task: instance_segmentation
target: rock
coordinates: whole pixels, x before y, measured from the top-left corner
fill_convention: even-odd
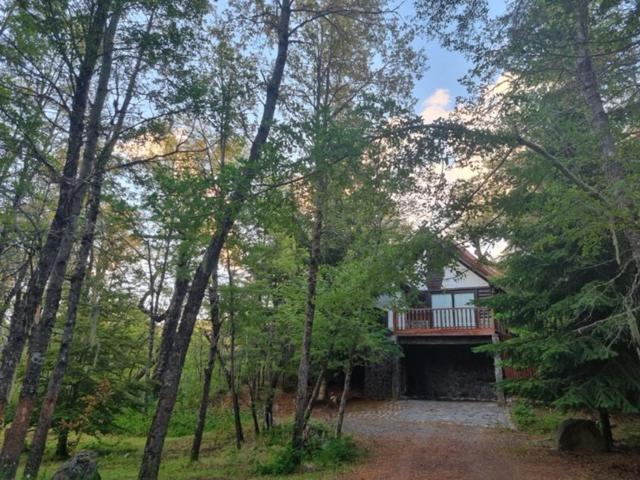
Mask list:
[[[585,453],[591,453],[602,452],[606,450],[605,442],[603,437],[595,422],[590,420],[582,419],[566,419],[559,426],[556,433],[556,446],[557,450],[561,451]]]
[[[98,472],[97,465],[97,460],[98,456],[96,452],[86,451],[81,451],[74,455],[58,469],[52,478],[52,480],[100,480],[101,478]]]

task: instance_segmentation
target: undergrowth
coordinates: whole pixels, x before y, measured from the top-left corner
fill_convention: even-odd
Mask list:
[[[281,476],[291,474],[301,469],[308,471],[335,467],[355,461],[365,453],[356,443],[351,436],[337,437],[330,432],[325,424],[311,424],[306,433],[303,451],[297,452],[291,445],[291,437],[292,431],[290,425],[280,426],[264,434],[264,444],[272,450],[266,459],[256,463],[255,473],[259,475]]]

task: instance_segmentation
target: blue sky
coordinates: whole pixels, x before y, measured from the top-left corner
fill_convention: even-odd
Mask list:
[[[414,88],[414,95],[418,100],[416,107],[416,113],[422,113],[426,106],[432,109],[431,114],[436,115],[442,111],[451,110],[454,105],[455,97],[466,95],[466,89],[459,83],[459,79],[464,76],[470,66],[466,59],[459,53],[447,50],[436,41],[419,41],[417,45],[424,48],[428,59],[428,68]],[[489,0],[490,9],[492,14],[498,14],[504,11],[506,4],[506,0]],[[413,13],[412,1],[407,1],[401,8],[409,18]]]

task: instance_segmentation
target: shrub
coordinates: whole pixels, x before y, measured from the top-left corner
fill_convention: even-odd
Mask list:
[[[313,459],[320,464],[325,466],[338,465],[353,462],[363,453],[350,435],[337,438],[333,437],[326,440],[323,444],[320,449],[313,453]]]
[[[545,434],[554,431],[558,426],[564,417],[563,413],[554,408],[542,407],[534,407],[530,402],[519,400],[514,403],[512,410],[512,415],[518,429],[529,433],[538,434]]]
[[[521,400],[517,400],[512,407],[512,413],[514,421],[516,425],[519,430],[526,430],[530,428],[536,421],[535,413],[533,409],[529,403],[525,401]]]
[[[291,474],[296,470],[299,464],[299,459],[298,454],[291,445],[288,445],[281,450],[271,460],[266,463],[258,464],[256,468],[256,473],[263,475],[270,475],[277,476]]]

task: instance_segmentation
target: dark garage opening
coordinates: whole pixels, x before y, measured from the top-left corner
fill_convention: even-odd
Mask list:
[[[404,356],[403,363],[404,391],[407,396],[434,400],[495,400],[495,383],[493,359],[488,354],[472,352],[472,345],[403,345]]]

